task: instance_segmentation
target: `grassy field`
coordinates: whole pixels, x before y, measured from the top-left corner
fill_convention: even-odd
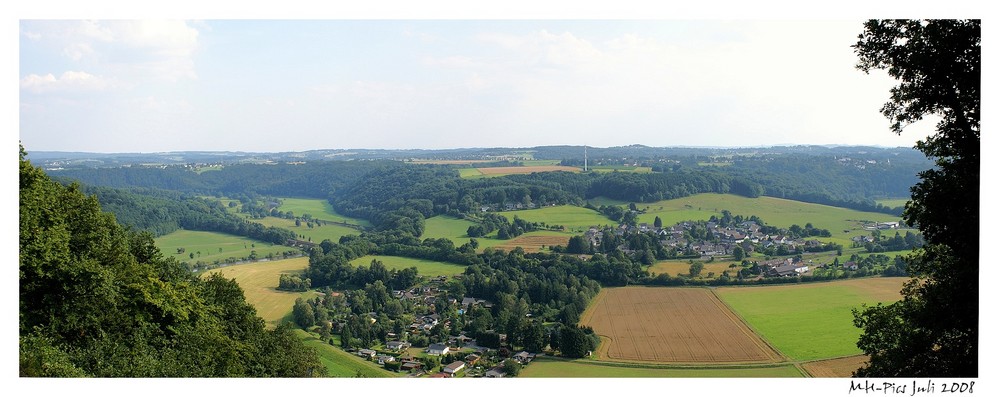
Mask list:
[[[543,222],[548,225],[560,225],[564,226],[569,230],[575,230],[581,233],[591,226],[602,225],[615,225],[615,222],[609,219],[596,211],[586,208],[568,205],[563,205],[559,206],[552,206],[535,209],[505,212],[499,213],[512,220],[514,216],[532,222]]]
[[[803,377],[803,374],[792,365],[785,365],[745,367],[688,368],[661,366],[621,365],[597,362],[593,360],[563,360],[545,357],[539,357],[523,368],[518,377],[523,378],[737,378],[741,377],[762,378],[786,378]]]
[[[738,314],[759,334],[773,346],[793,360],[813,360],[856,355],[862,353],[855,345],[861,331],[853,326],[851,309],[878,302],[890,302],[900,299],[898,292],[906,278],[866,278],[831,282],[753,287],[727,287],[714,289],[718,296]]]
[[[288,292],[276,290],[280,274],[284,273],[293,274],[300,273],[308,267],[308,258],[304,257],[291,259],[230,266],[210,270],[206,274],[219,273],[228,279],[235,279],[244,291],[247,301],[257,309],[258,315],[264,319],[268,326],[274,326],[290,315],[295,301],[299,297],[314,297],[316,292]]]
[[[306,346],[312,347],[316,349],[321,363],[328,368],[328,377],[345,378],[353,378],[358,376],[367,378],[400,377],[405,374],[390,372],[382,369],[375,363],[368,361],[344,351],[339,348],[320,341],[315,335],[308,333],[301,329],[297,329],[293,331],[305,342]]]
[[[467,233],[468,228],[476,223],[466,220],[442,215],[429,218],[425,220],[425,229],[421,238],[447,238],[453,240],[456,245],[461,245],[469,240]]]
[[[382,262],[387,269],[403,269],[411,267],[417,267],[419,275],[434,277],[435,276],[450,276],[465,272],[465,266],[450,263],[419,259],[391,256],[370,255],[361,257],[350,262],[355,266],[369,266],[372,260],[376,259]]]
[[[769,225],[786,228],[794,224],[803,225],[810,223],[817,228],[828,229],[833,234],[833,238],[819,240],[839,243],[849,248],[851,244],[850,237],[871,234],[862,228],[860,221],[899,221],[898,217],[885,214],[857,211],[843,208],[768,197],[749,198],[728,194],[704,193],[683,198],[638,205],[640,209],[647,209],[646,213],[639,216],[638,221],[651,224],[658,215],[666,226],[688,220],[707,220],[713,215],[721,215],[721,210],[728,210],[734,215],[742,215],[746,217],[756,215]]]
[[[256,251],[258,257],[265,257],[269,252],[279,256],[282,252],[296,249],[290,247],[272,244],[244,237],[215,232],[194,231],[186,230],[178,230],[155,239],[156,244],[165,256],[173,257],[181,262],[193,263],[199,261],[211,263],[217,260],[224,261],[228,258],[241,258],[249,256],[252,251]],[[184,253],[177,253],[178,248],[184,248]],[[190,257],[191,252],[195,254],[194,259]]]
[[[312,218],[336,222],[345,222],[349,224],[364,226],[370,226],[370,223],[366,220],[358,218],[353,218],[337,213],[327,200],[321,199],[295,198],[281,198],[282,204],[278,209],[282,211],[292,211],[294,215],[300,217],[305,214],[310,214]]]
[[[460,178],[481,178],[486,176],[476,168],[460,168],[458,170]]]
[[[314,225],[313,228],[309,228],[305,222],[301,222],[301,226],[295,226],[295,220],[273,217],[266,217],[261,219],[251,220],[266,226],[271,226],[286,229],[292,231],[298,235],[305,236],[301,239],[307,239],[311,238],[312,242],[319,243],[325,239],[329,239],[334,242],[338,242],[341,236],[348,235],[359,235],[361,232],[355,229],[343,226],[332,224],[325,224],[321,226]]]
[[[904,205],[911,199],[907,198],[902,198],[898,199],[886,199],[874,200],[879,204],[892,208],[905,206]]]

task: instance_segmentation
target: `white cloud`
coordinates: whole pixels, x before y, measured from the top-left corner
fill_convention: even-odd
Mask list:
[[[27,21],[22,23],[22,34],[32,40],[43,42],[45,47],[57,49],[58,53],[79,65],[94,69],[100,69],[123,80],[158,80],[173,81],[196,78],[193,56],[198,47],[199,31],[184,21],[168,20],[125,20],[99,21],[85,20],[81,21]]]
[[[57,77],[50,73],[45,75],[29,74],[20,80],[20,86],[22,90],[26,90],[34,93],[65,92],[100,91],[108,88],[113,85],[107,80],[82,71],[68,71]]]

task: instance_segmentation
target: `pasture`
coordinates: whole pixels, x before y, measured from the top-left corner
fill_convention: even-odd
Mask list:
[[[899,291],[907,278],[864,278],[820,283],[745,287],[724,287],[715,289],[716,294],[760,335],[783,354],[794,360],[814,360],[862,354],[855,344],[860,334],[860,329],[854,327],[851,309],[860,308],[862,304],[873,305],[878,302],[891,302],[900,299]]]
[[[329,239],[334,242],[338,242],[341,237],[347,235],[359,235],[361,232],[355,229],[335,224],[324,224],[320,226],[314,224],[312,228],[309,228],[306,222],[301,222],[300,226],[296,226],[294,220],[269,216],[264,218],[252,220],[265,226],[272,226],[289,230],[301,236],[300,239],[305,240],[311,239],[312,242],[319,243],[325,239]]]
[[[328,370],[328,376],[336,378],[349,378],[362,377],[366,378],[399,377],[405,375],[401,373],[395,373],[382,369],[375,363],[366,360],[323,342],[313,334],[308,333],[300,329],[292,331],[303,340],[306,346],[316,349],[320,361]]]
[[[165,257],[172,257],[180,262],[193,263],[199,261],[211,264],[217,260],[224,261],[230,258],[238,259],[248,257],[252,251],[256,251],[257,257],[262,258],[271,253],[280,256],[282,252],[297,249],[290,247],[272,244],[244,237],[215,232],[183,230],[178,230],[154,239],[156,245],[161,251]],[[181,253],[177,253],[180,248],[185,250]],[[190,257],[193,252],[194,258]]]
[[[602,289],[581,317],[579,324],[592,327],[603,340],[596,353],[598,359],[633,362],[720,364],[751,363],[774,363],[783,361],[782,357],[755,334],[708,289],[702,288],[624,287]]]
[[[419,275],[432,277],[439,276],[450,276],[463,273],[465,270],[465,266],[451,263],[428,260],[403,257],[378,255],[369,255],[354,259],[350,263],[355,267],[361,266],[368,267],[374,259],[382,262],[387,269],[405,269],[411,267],[417,267]]]
[[[285,212],[292,211],[295,216],[300,217],[308,213],[312,218],[334,222],[345,223],[367,227],[371,224],[366,220],[358,218],[354,218],[337,213],[326,199],[297,198],[279,198],[282,202],[278,209]]]
[[[247,301],[256,308],[259,316],[264,319],[268,327],[274,327],[290,314],[295,301],[299,297],[314,297],[316,292],[289,292],[276,290],[280,274],[299,274],[308,267],[308,257],[299,257],[285,260],[272,261],[230,266],[210,270],[205,274],[218,273],[228,279],[235,279],[243,290]]]
[[[468,228],[476,224],[475,222],[443,215],[438,215],[425,220],[425,230],[420,238],[447,238],[452,240],[457,245],[463,244],[469,240],[467,233]]]
[[[574,230],[581,233],[592,226],[606,225],[617,226],[614,222],[598,212],[587,208],[569,205],[562,205],[558,206],[551,206],[535,209],[523,210],[498,213],[512,220],[515,217],[531,222],[545,223],[547,225],[560,225],[565,227],[569,230]]]
[[[802,373],[792,365],[770,365],[735,367],[696,368],[612,363],[589,360],[564,360],[541,356],[522,369],[518,377],[523,378],[745,378],[790,378],[803,377]]]
[[[910,201],[910,198],[900,198],[896,199],[884,199],[874,200],[879,204],[888,207],[892,208],[905,206],[906,202]]]

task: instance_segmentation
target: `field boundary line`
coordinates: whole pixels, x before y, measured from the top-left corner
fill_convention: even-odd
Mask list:
[[[776,359],[780,362],[792,362],[792,360],[775,347],[756,329],[744,318],[718,295],[715,287],[706,287],[718,303],[722,305],[726,312],[730,313],[734,321],[741,323],[746,326],[746,329],[752,331],[753,335],[752,336],[766,345],[766,347],[776,355]]]

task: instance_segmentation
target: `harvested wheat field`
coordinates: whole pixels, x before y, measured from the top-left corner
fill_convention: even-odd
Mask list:
[[[812,377],[827,378],[844,378],[851,377],[853,372],[868,362],[868,356],[862,355],[854,356],[811,362],[802,364],[802,368],[806,370]]]
[[[594,303],[582,316],[580,323],[593,328],[603,341],[597,352],[598,358],[607,360],[670,363],[748,363],[781,362],[783,358],[750,329],[707,288],[622,287],[601,289]]]
[[[522,174],[528,174],[536,172],[564,171],[575,172],[579,172],[582,170],[578,167],[560,166],[528,166],[506,167],[491,167],[477,168],[484,175],[499,175]]]
[[[556,245],[566,246],[569,240],[569,236],[535,235],[523,235],[516,238],[494,246],[493,247],[497,249],[501,249],[509,252],[515,248],[520,247],[527,253],[534,253],[541,252],[543,247],[550,247]]]

